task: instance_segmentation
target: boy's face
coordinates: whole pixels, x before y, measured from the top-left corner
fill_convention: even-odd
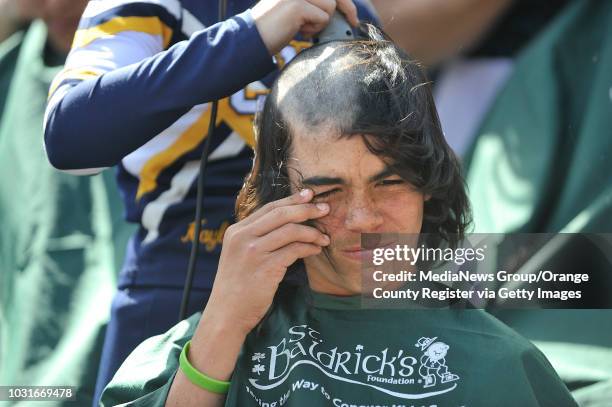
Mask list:
[[[329,235],[331,242],[328,252],[330,260],[323,253],[304,259],[310,286],[314,291],[336,295],[353,295],[361,292],[361,260],[369,258],[369,253],[361,250],[361,233],[419,233],[422,225],[425,196],[398,176],[387,171],[386,163],[368,150],[361,136],[340,138],[331,132],[322,129],[317,131],[293,128],[294,133],[291,157],[288,164],[289,177],[294,191],[301,186],[311,188],[315,195],[314,201],[329,203],[330,213],[316,222],[317,227]]]

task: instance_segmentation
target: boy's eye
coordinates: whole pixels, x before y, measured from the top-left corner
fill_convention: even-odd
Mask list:
[[[335,188],[324,192],[319,193],[315,195],[314,195],[313,199],[323,199],[329,197],[335,193],[339,191],[339,188]]]
[[[383,180],[378,184],[383,186],[398,185],[403,184],[406,182],[402,179],[385,179],[387,180]]]

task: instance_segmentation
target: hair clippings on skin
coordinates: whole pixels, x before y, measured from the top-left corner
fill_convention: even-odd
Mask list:
[[[264,181],[274,187],[288,187],[288,179],[287,182],[281,182],[287,177],[280,174],[280,168],[277,170],[272,170],[274,169],[267,170],[262,174]]]

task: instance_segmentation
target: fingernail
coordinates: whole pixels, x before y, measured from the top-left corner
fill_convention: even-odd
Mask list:
[[[306,197],[309,195],[309,189],[304,189],[300,191],[300,196],[305,198]]]
[[[325,212],[329,209],[329,205],[326,203],[317,203],[316,206],[320,211]]]
[[[326,244],[329,244],[330,243],[330,239],[329,236],[325,235],[323,235],[323,239]]]

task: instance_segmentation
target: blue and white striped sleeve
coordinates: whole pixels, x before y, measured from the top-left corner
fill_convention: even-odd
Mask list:
[[[83,15],[64,69],[60,72],[51,85],[45,119],[45,146],[50,163],[56,168],[80,174],[91,174],[117,163],[125,156],[171,125],[194,106],[226,96],[269,73],[275,66],[257,30],[249,10],[208,28],[198,27],[197,21],[183,8],[178,0],[92,0],[88,5]]]

